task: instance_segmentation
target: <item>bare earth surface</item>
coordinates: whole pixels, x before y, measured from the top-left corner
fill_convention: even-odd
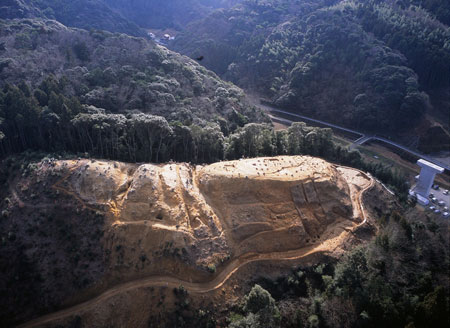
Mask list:
[[[217,163],[206,166],[191,166],[187,164],[154,165],[150,164],[136,165],[105,161],[58,161],[56,167],[62,178],[52,187],[72,197],[82,206],[98,211],[103,209],[106,218],[102,243],[108,254],[106,274],[90,289],[75,299],[68,300],[61,310],[28,322],[21,327],[32,327],[60,323],[75,315],[86,315],[106,304],[117,296],[152,287],[176,287],[181,284],[192,294],[210,294],[227,286],[235,275],[251,263],[297,260],[315,254],[336,252],[357,227],[364,224],[367,218],[362,199],[363,193],[374,185],[373,178],[355,169],[337,166],[316,158],[301,156],[283,156],[271,158],[259,158]]]

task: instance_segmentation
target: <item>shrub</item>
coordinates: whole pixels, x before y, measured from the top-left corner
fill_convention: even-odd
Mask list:
[[[308,327],[311,328],[318,328],[320,325],[319,319],[317,315],[314,314],[308,317]]]
[[[207,268],[209,272],[214,273],[216,272],[216,267],[214,263],[209,263],[211,264],[208,264]]]
[[[78,59],[82,61],[89,61],[90,57],[89,49],[88,48],[85,42],[79,42],[75,44],[74,43],[73,50]]]
[[[256,284],[249,293],[249,294],[244,297],[243,305],[243,309],[247,316],[242,319],[232,323],[229,327],[279,327],[280,321],[281,320],[280,313],[276,305],[275,301],[267,290]]]

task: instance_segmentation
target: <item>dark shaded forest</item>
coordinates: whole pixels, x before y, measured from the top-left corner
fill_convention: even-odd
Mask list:
[[[294,269],[290,275],[275,280],[263,279],[256,281],[257,285],[235,306],[234,313],[229,315],[230,328],[257,327],[307,327],[312,328],[329,327],[446,327],[450,324],[449,295],[446,288],[449,256],[446,244],[448,240],[448,231],[442,221],[426,216],[415,210],[410,209],[403,214],[395,211],[381,215],[380,220],[381,224],[378,236],[369,244],[356,248],[338,260],[311,266],[305,266]]]
[[[278,106],[306,115],[376,133],[407,139],[436,124],[435,119],[448,131],[450,72],[450,33],[445,18],[449,11],[450,3],[442,1],[358,1],[282,1],[249,1],[233,8],[214,12],[205,18],[192,23],[170,44],[173,49],[193,57],[205,55],[204,65],[242,87],[256,91]],[[431,114],[433,119],[428,121]]]
[[[240,0],[172,0],[168,1],[160,0],[135,0],[131,1],[123,0],[79,0],[75,1],[53,0],[3,0],[1,6],[0,19],[29,18],[54,19],[67,26],[88,29],[96,29],[122,33],[142,37],[146,36],[145,28],[170,28],[180,30],[191,21],[202,18],[217,8],[228,8],[242,1]]]
[[[304,154],[323,157],[328,160],[370,171],[404,195],[407,190],[403,176],[379,164],[364,163],[358,151],[351,151],[332,142],[332,130],[310,127],[303,123],[294,123],[288,130],[276,131],[268,124],[249,123],[246,117],[237,112],[232,112],[227,120],[222,118],[205,126],[190,124],[186,125],[179,121],[167,121],[164,117],[143,113],[126,115],[111,113],[93,106],[82,105],[76,97],[66,97],[62,92],[61,82],[50,76],[37,88],[33,90],[24,82],[18,86],[6,85],[0,93],[0,144],[2,156],[27,150],[79,153],[88,156],[134,162],[166,162],[171,160],[183,162],[202,163],[211,163],[226,159],[235,159],[249,157]]]

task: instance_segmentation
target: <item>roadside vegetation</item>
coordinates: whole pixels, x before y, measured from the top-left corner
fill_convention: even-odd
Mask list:
[[[311,327],[430,327],[446,327],[450,324],[448,270],[450,263],[448,244],[448,230],[445,222],[441,219],[410,208],[405,214],[394,212],[378,219],[380,229],[376,238],[365,246],[358,247],[338,260],[331,260],[309,267],[299,267],[290,274],[274,281],[265,279],[260,280],[246,297],[242,299],[242,305],[237,304],[238,313],[229,314],[229,327]],[[274,297],[275,301],[270,303],[272,308],[277,310],[265,311],[265,318],[259,317],[258,310],[264,310],[264,300]],[[256,295],[259,301],[253,303],[259,308],[249,311],[246,303]]]

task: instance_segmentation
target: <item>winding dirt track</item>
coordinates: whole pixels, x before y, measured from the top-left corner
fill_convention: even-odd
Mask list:
[[[44,316],[30,321],[17,327],[35,327],[68,317],[88,310],[92,307],[114,296],[134,289],[146,287],[176,287],[183,285],[189,292],[198,294],[207,293],[222,287],[234,273],[247,264],[258,261],[280,261],[297,260],[313,254],[325,253],[330,250],[326,242],[320,244],[289,251],[265,253],[246,253],[232,260],[210,281],[198,283],[193,283],[169,276],[153,276],[121,284],[113,287],[92,299],[76,305]],[[374,179],[363,172],[352,168],[348,168],[358,171],[370,180],[370,184],[359,191],[357,198],[357,204],[363,216],[363,221],[353,228],[355,229],[366,223],[367,217],[362,202],[362,197],[365,192],[374,186]]]

